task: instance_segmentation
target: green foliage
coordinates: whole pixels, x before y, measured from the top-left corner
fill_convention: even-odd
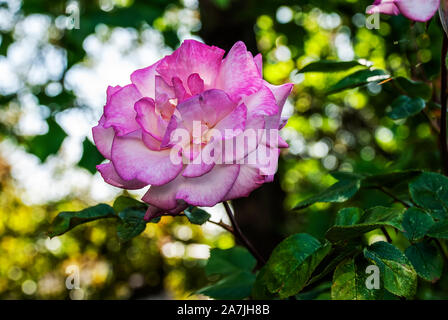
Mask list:
[[[389,226],[399,229],[401,228],[401,222],[403,218],[403,209],[380,207],[375,207],[370,209],[365,213],[362,216],[360,221],[354,224],[344,225],[335,225],[328,230],[326,234],[326,238],[333,242],[344,240],[348,240],[354,238],[359,237],[368,232],[382,227]],[[338,214],[339,216],[346,213],[342,209]]]
[[[346,71],[355,67],[360,66],[370,66],[368,62],[362,61],[350,61],[322,60],[311,63],[307,65],[303,68],[298,71],[298,73],[317,72],[335,72]]]
[[[418,205],[428,210],[432,214],[434,218],[441,219],[446,219],[448,212],[448,178],[439,174],[430,172],[424,172],[414,181],[409,186],[409,190],[413,200]]]
[[[293,210],[303,209],[315,203],[320,202],[343,202],[349,199],[356,194],[359,189],[361,185],[361,180],[356,178],[350,178],[346,179],[342,179],[336,183],[326,190],[310,198],[300,202],[295,206]]]
[[[259,273],[256,280],[258,283],[254,296],[263,296],[267,290],[270,294],[275,294],[282,298],[286,298],[300,292],[306,284],[317,266],[329,252],[332,246],[328,243],[322,243],[313,237],[307,234],[295,234],[282,241],[273,251],[267,263],[263,268],[263,272]]]
[[[394,120],[403,119],[417,114],[421,112],[425,108],[426,104],[424,100],[420,98],[412,98],[406,95],[402,95],[395,100],[392,104],[392,111],[388,113],[389,117]]]
[[[411,207],[406,211],[404,215],[402,224],[404,229],[404,234],[410,241],[414,241],[422,239],[428,232],[435,223],[432,217],[427,213],[419,208]]]
[[[432,94],[432,90],[430,86],[424,82],[418,81],[414,81],[404,77],[397,77],[395,80],[399,88],[411,97],[416,98],[421,98],[427,101],[431,98]]]
[[[368,274],[366,274],[366,269],[369,264],[366,260],[359,256],[355,258],[351,257],[341,262],[336,268],[333,277],[333,283],[331,289],[331,297],[335,300],[374,300],[381,299],[384,293],[382,289],[368,289],[366,285]]]
[[[383,280],[384,288],[393,294],[403,297],[411,297],[415,294],[417,287],[417,274],[406,256],[397,248],[393,245],[385,242],[376,242],[364,250],[364,256],[372,261],[379,267]]]
[[[428,281],[435,282],[439,280],[442,274],[443,268],[443,258],[440,253],[435,246],[426,241],[418,243],[412,245],[406,249],[405,253],[407,257],[412,264],[419,276]]]
[[[357,71],[349,75],[338,82],[332,86],[328,89],[327,93],[330,94],[336,93],[341,91],[366,85],[367,84],[376,82],[380,82],[390,78],[390,76],[387,72],[383,70],[377,69],[372,70],[368,69],[369,70],[363,70]]]
[[[27,150],[31,153],[35,155],[43,162],[51,155],[56,154],[59,150],[64,140],[67,135],[65,132],[52,117],[47,119],[48,130],[47,134],[36,136],[26,142]]]
[[[255,275],[251,273],[256,264],[256,260],[245,248],[236,246],[230,249],[224,250],[215,248],[210,251],[210,257],[205,268],[207,275],[220,275],[222,279],[217,282],[201,289],[197,293],[203,294],[216,299],[243,299],[248,297],[251,293],[252,288],[255,281]]]
[[[104,158],[94,145],[89,139],[85,138],[83,142],[83,153],[78,165],[79,166],[86,169],[91,173],[93,174],[97,171],[96,166],[101,163],[104,159]]]
[[[112,207],[105,204],[98,204],[98,205],[91,207],[85,209],[77,212],[63,212],[59,213],[53,221],[49,229],[48,233],[50,237],[58,236],[63,234],[77,226],[82,224],[100,219],[109,218],[116,218],[116,214]]]
[[[226,250],[215,248],[210,251],[210,257],[205,268],[207,275],[212,275],[217,274],[223,276],[227,276],[236,273],[240,271],[252,271],[256,264],[255,258],[243,247],[236,246]]]
[[[117,226],[117,234],[121,241],[128,241],[142,233],[146,227],[146,222],[144,219],[145,212],[132,209],[126,209],[118,213],[119,219],[120,217],[120,222]]]
[[[211,215],[204,210],[200,209],[196,207],[190,207],[186,209],[185,208],[184,213],[190,222],[194,224],[201,225],[208,221],[211,216]]]
[[[255,281],[255,275],[251,273],[246,271],[242,271],[228,276],[219,281],[213,285],[202,288],[197,293],[205,295],[215,299],[230,300],[237,300],[247,298],[251,293],[252,287]]]

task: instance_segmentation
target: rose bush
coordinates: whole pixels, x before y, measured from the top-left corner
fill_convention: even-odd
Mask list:
[[[440,4],[440,0],[375,0],[371,8],[366,12],[369,14],[377,13],[377,12],[390,15],[396,15],[403,14],[407,18],[411,20],[421,22],[425,22],[429,20],[433,17],[437,10]]]
[[[274,172],[263,170],[267,160],[260,157],[259,149],[269,149],[270,165],[277,164],[280,149],[288,146],[279,136],[275,142],[257,134],[256,143],[248,147],[236,145],[235,150],[223,150],[225,161],[206,162],[202,160],[203,153],[210,152],[208,147],[221,144],[223,140],[235,142],[249,129],[278,131],[288,120],[281,117],[283,106],[292,89],[293,84],[272,85],[262,79],[262,55],[253,57],[242,42],[237,42],[223,60],[225,50],[188,39],[174,52],[149,67],[135,71],[131,76],[131,84],[122,87],[116,86],[107,88],[107,101],[99,124],[93,128],[93,138],[98,149],[110,162],[96,166],[106,182],[117,187],[128,189],[138,189],[151,185],[142,200],[149,204],[146,219],[151,219],[165,213],[176,214],[190,205],[199,206],[212,206],[220,202],[246,196],[264,183],[272,181]],[[183,139],[182,146],[172,137],[178,129],[187,133],[187,144]],[[245,161],[257,152],[256,162]],[[173,155],[177,156],[184,161],[173,161]],[[201,129],[198,135],[195,129],[198,123]],[[216,139],[216,132],[221,133],[220,139]]]

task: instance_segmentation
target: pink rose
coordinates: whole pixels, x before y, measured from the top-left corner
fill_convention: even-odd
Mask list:
[[[433,17],[437,10],[440,4],[440,0],[375,0],[372,6],[367,11],[368,14],[378,13],[382,13],[390,15],[397,15],[401,13],[407,18],[411,20],[421,22],[425,22],[429,20]]]
[[[96,166],[107,183],[125,189],[138,189],[151,185],[142,200],[151,205],[145,218],[150,219],[165,213],[177,214],[188,206],[213,206],[220,202],[246,196],[266,182],[271,182],[278,162],[279,149],[288,146],[277,134],[274,139],[260,133],[270,131],[277,132],[287,122],[281,116],[283,106],[292,89],[292,84],[274,86],[262,79],[262,59],[260,54],[254,58],[242,42],[237,42],[223,60],[225,52],[221,49],[192,40],[186,40],[176,51],[150,66],[131,73],[131,84],[125,86],[108,87],[104,113],[97,126],[93,128],[93,138],[98,149],[110,162]],[[249,146],[241,145],[240,140],[246,130],[252,130],[256,137]],[[211,151],[214,156],[220,155],[219,162],[204,156]],[[233,151],[227,147],[229,142],[237,144]],[[182,142],[174,137],[182,134]],[[259,150],[268,151],[267,155]]]

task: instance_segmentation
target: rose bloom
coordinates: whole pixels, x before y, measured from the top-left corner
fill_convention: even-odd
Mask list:
[[[150,205],[145,219],[150,219],[165,214],[177,214],[189,206],[213,206],[220,202],[246,196],[266,182],[272,182],[274,172],[264,170],[266,159],[257,158],[256,162],[244,161],[260,148],[269,149],[276,169],[280,149],[288,146],[278,135],[276,141],[257,137],[255,145],[242,149],[237,145],[234,152],[225,152],[226,163],[196,161],[208,146],[220,142],[206,134],[211,130],[222,133],[222,140],[236,140],[244,130],[251,129],[280,130],[288,120],[281,117],[284,104],[292,89],[292,83],[276,86],[264,81],[262,75],[262,58],[260,54],[254,57],[246,48],[243,42],[237,42],[224,58],[224,50],[192,40],[185,40],[177,50],[150,66],[131,73],[131,85],[108,87],[106,105],[98,125],[93,128],[93,138],[98,149],[109,162],[96,166],[106,182],[114,186],[126,189],[138,189],[151,185],[142,200]],[[180,148],[173,139],[173,133],[180,129],[188,134],[188,143],[183,142]],[[201,128],[201,135],[194,134],[194,127],[199,123]],[[173,161],[173,155],[180,157],[185,161]]]
[[[381,13],[391,15],[396,15],[403,14],[407,18],[411,20],[421,22],[425,22],[431,19],[434,15],[439,7],[440,0],[375,0],[372,7],[366,12],[369,14],[377,13]]]

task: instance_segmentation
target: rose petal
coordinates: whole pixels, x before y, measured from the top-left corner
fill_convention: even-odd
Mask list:
[[[169,83],[171,82],[173,77],[179,77],[183,84],[187,84],[187,80],[190,75],[196,73],[203,79],[205,87],[208,88],[212,87],[219,71],[220,64],[225,52],[221,49],[213,46],[209,46],[194,40],[185,40],[177,50],[176,50],[170,55],[162,59],[157,68],[158,73]]]
[[[130,77],[132,82],[137,88],[143,96],[149,97],[151,98],[155,98],[155,77],[157,73],[156,69],[159,62],[145,68],[137,70],[132,73]]]
[[[105,181],[106,182],[116,187],[132,190],[140,189],[146,186],[147,184],[141,181],[135,179],[128,181],[122,179],[117,173],[112,163],[110,162],[96,166],[98,170],[102,176]]]
[[[247,50],[245,44],[239,40],[231,49],[222,63],[216,84],[216,88],[224,90],[234,101],[238,101],[244,95],[250,95],[256,92],[262,86],[262,79],[252,56]]]
[[[115,137],[112,147],[112,161],[118,174],[122,179],[127,180],[137,179],[151,185],[162,185],[167,183],[174,179],[179,174],[182,169],[182,163],[176,157],[177,164],[173,163],[170,149],[157,151],[149,150],[141,140],[141,135],[134,134],[123,137]]]
[[[139,129],[139,124],[135,121],[136,113],[134,109],[134,104],[141,98],[141,94],[133,84],[124,87],[116,92],[111,96],[109,101],[104,108],[104,113],[106,120],[104,124],[104,128],[113,127],[118,136],[122,136]]]
[[[187,178],[180,175],[168,184],[161,186],[152,186],[144,196],[142,200],[159,208],[166,210],[174,209],[177,205],[179,200],[183,200],[191,205],[200,206],[213,206],[222,201],[224,197],[232,187],[238,175],[239,169],[239,165],[218,165],[209,172],[199,177],[193,178]]]

